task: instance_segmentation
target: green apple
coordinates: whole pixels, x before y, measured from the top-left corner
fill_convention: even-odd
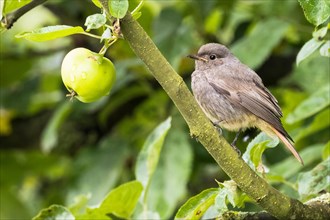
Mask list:
[[[86,103],[95,101],[108,94],[112,87],[116,77],[115,69],[113,63],[108,59],[97,53],[95,53],[85,48],[75,48],[68,53],[64,58],[61,69],[61,74],[63,82],[66,87],[70,93],[69,97],[70,96],[74,96],[81,101]]]

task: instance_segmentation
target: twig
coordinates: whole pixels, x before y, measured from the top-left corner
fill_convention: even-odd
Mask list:
[[[29,3],[18,9],[4,16],[1,20],[2,26],[7,29],[10,29],[17,20],[27,12],[36,7],[39,5],[40,5],[47,1],[48,0],[34,0]]]

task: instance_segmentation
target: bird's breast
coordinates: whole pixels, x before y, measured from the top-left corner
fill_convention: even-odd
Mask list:
[[[209,83],[204,75],[200,74],[192,74],[192,89],[194,96],[198,103],[210,120],[214,123],[216,123],[235,116],[236,112],[234,107],[231,103],[228,97],[224,96],[220,94],[216,91],[214,89]]]

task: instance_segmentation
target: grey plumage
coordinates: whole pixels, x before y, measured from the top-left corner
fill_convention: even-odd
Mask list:
[[[282,112],[277,100],[263,84],[261,78],[251,69],[239,61],[225,46],[215,43],[211,43],[202,46],[199,50],[197,55],[191,55],[190,57],[195,59],[195,70],[192,74],[192,90],[197,101],[207,116],[214,124],[231,131],[237,131],[251,127],[256,127],[265,132],[271,136],[277,135],[281,140],[302,164],[302,159],[295,150],[292,144],[292,139],[283,127],[281,122]]]

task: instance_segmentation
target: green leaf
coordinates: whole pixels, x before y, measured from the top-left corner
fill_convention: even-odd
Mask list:
[[[137,159],[135,171],[136,179],[140,181],[146,189],[149,184],[151,179],[151,178],[155,170],[158,163],[160,152],[162,148],[166,135],[171,126],[171,118],[169,118],[163,122],[156,128],[153,131],[148,137],[145,142],[139,154]]]
[[[237,185],[234,181],[230,180],[231,181],[226,181],[222,183],[218,183],[220,188],[219,193],[216,197],[215,200],[215,207],[222,213],[228,210],[227,203],[228,202],[234,207],[242,208],[245,204],[245,202],[250,200],[248,196],[239,189]]]
[[[270,181],[268,182],[272,184],[275,183],[286,183],[286,179],[282,176],[280,175],[276,175],[269,173],[266,174],[267,181]]]
[[[327,86],[322,87],[308,98],[298,105],[295,110],[291,113],[290,113],[286,119],[286,122],[290,124],[303,120],[317,113],[323,109],[330,105],[330,85],[325,85]]]
[[[184,126],[182,117],[178,114],[173,116],[173,125],[166,138],[158,166],[154,174],[147,194],[148,210],[155,211],[160,214],[160,219],[168,219],[172,216],[173,212],[177,207],[177,205],[186,194],[186,189],[192,169],[193,152],[189,140],[189,136],[188,136]],[[181,122],[180,127],[176,125]]]
[[[5,1],[8,1],[6,0],[2,1],[0,1],[0,19],[2,20],[4,16],[4,13],[3,15],[4,11],[4,5]],[[0,33],[3,33],[5,31],[5,27],[3,26],[6,26],[2,23],[1,22],[0,29]],[[0,216],[1,218],[1,214]]]
[[[90,198],[90,194],[88,195],[81,194],[74,199],[74,203],[70,205],[69,209],[72,214],[73,214],[78,220],[81,215],[82,214],[86,212],[87,205]]]
[[[313,93],[320,88],[326,85],[329,85],[329,80],[324,80],[329,78],[330,67],[329,64],[329,58],[320,56],[316,52],[311,55],[303,62],[301,62],[299,66],[294,65],[294,72],[290,76],[291,84],[297,85],[305,91],[312,94]]]
[[[259,67],[267,58],[271,53],[273,49],[280,41],[284,37],[285,33],[288,28],[288,24],[285,22],[278,19],[273,18],[257,23],[251,32],[245,37],[238,41],[231,47],[231,51],[244,63],[250,67],[254,69]]]
[[[184,205],[182,205],[176,214],[175,219],[200,219],[210,206],[214,204],[215,198],[218,194],[220,189],[216,188],[211,188],[206,190],[205,190],[195,196],[190,198]]]
[[[33,0],[4,0],[4,5],[2,11],[3,14],[6,14],[21,7],[22,7],[27,4],[31,2]]]
[[[101,42],[105,39],[110,39],[112,37],[111,30],[108,28],[106,28],[106,29],[103,33],[101,37]]]
[[[161,219],[159,215],[159,213],[146,210],[144,210],[144,211],[139,214],[140,215],[134,216],[134,219]]]
[[[98,213],[99,212],[106,214],[109,213],[113,214],[118,217],[128,219],[130,218],[137,204],[139,198],[142,192],[143,188],[142,184],[138,181],[130,181],[132,182],[125,183],[114,189],[108,194],[98,209]]]
[[[128,10],[129,3],[128,0],[109,0],[108,2],[110,14],[114,17],[119,19],[124,17],[126,14]]]
[[[227,201],[226,203],[227,194],[226,190],[220,189],[220,193],[216,196],[215,201],[215,205],[214,205],[219,212],[222,213],[228,210]]]
[[[286,159],[270,167],[271,174],[274,175],[279,175],[283,177],[284,178],[289,178],[296,175],[303,168],[315,163],[316,161],[320,160],[321,156],[322,149],[324,146],[324,144],[316,144],[310,146],[299,152],[304,162],[304,167],[299,163],[297,161],[294,157],[289,157]],[[290,169],[287,168],[289,167]]]
[[[298,134],[294,136],[294,140],[297,142],[303,138],[304,138],[321,130],[325,128],[330,127],[330,108],[327,108],[315,116],[315,117],[312,123],[307,126],[307,127],[300,129]]]
[[[329,18],[330,14],[330,10],[329,3],[327,4],[326,0],[298,0],[300,4],[303,9],[305,16],[308,21],[316,26],[317,26],[323,23]]]
[[[93,0],[91,1],[95,4],[94,5],[100,8],[102,8],[102,5],[99,0]]]
[[[84,25],[87,27],[87,31],[91,30],[92,29],[97,29],[103,26],[106,22],[106,17],[102,14],[94,14],[92,15],[91,15],[87,17]]]
[[[65,102],[55,111],[52,117],[46,126],[41,136],[41,148],[44,153],[48,153],[56,146],[58,139],[58,131],[60,127],[70,113],[72,109],[72,103],[70,102]]]
[[[214,34],[217,32],[218,28],[222,21],[223,17],[223,12],[217,9],[215,10],[213,10],[206,19],[205,22],[205,30],[207,33]]]
[[[153,23],[153,39],[159,50],[163,53],[165,57],[173,67],[174,69],[178,70],[183,56],[184,57],[191,52],[191,48],[196,47],[202,43],[200,39],[197,34],[186,34],[189,33],[195,33],[194,25],[188,25],[194,22],[191,18],[186,18],[189,20],[185,20],[180,13],[176,10],[170,7],[167,7],[162,10]]]
[[[51,26],[45,27],[29,32],[24,32],[16,35],[15,37],[18,38],[24,38],[32,41],[36,41],[39,42],[53,40],[59,38],[64,37],[75,34],[79,34],[84,33],[84,31],[82,27],[78,26],[74,27],[65,25],[54,25],[56,26]]]
[[[330,57],[330,40],[329,40],[325,42],[323,46],[321,46],[320,50],[320,54],[321,56]]]
[[[316,40],[321,40],[326,36],[328,29],[328,27],[326,26],[324,27],[323,27],[319,29],[314,31],[313,34],[313,38],[318,39]]]
[[[326,145],[324,147],[322,151],[322,158],[324,159],[328,159],[326,158],[330,157],[330,141],[328,141]]]
[[[79,220],[88,220],[86,219],[95,220],[112,220],[112,218],[108,216],[104,213],[98,210],[100,209],[96,208],[87,208],[85,213],[81,215],[77,215],[76,219]]]
[[[90,206],[94,206],[99,204],[101,200],[105,197],[109,190],[113,188],[118,181],[128,156],[128,144],[126,140],[111,136],[107,136],[99,142],[98,146],[94,146],[80,150],[78,155],[76,155],[73,167],[75,168],[77,177],[68,191],[66,200],[68,204],[72,204],[75,200],[77,196],[84,195],[89,195],[90,197],[88,204]]]
[[[319,164],[313,169],[311,171],[299,174],[298,179],[298,191],[300,195],[303,200],[307,200],[317,195],[322,191],[324,190],[329,192],[330,190],[330,183],[329,179],[330,173],[330,156],[329,158]]]
[[[63,206],[59,205],[51,205],[49,208],[43,209],[38,213],[39,214],[32,219],[34,220],[75,220],[75,218],[67,208]]]
[[[258,166],[262,164],[262,155],[264,151],[268,148],[272,148],[276,147],[279,143],[279,139],[278,138],[274,138],[274,139],[270,137],[263,132],[262,132],[254,138],[248,145],[246,150],[242,157],[249,165],[252,169],[257,170]]]
[[[312,38],[312,39],[305,43],[298,53],[296,60],[296,64],[298,65],[305,59],[309,56],[320,47],[323,43],[323,42],[318,40],[314,38]]]
[[[245,202],[248,201],[250,201],[250,198],[243,192],[240,189],[235,182],[231,180],[232,181],[226,181],[222,184],[226,187],[227,191],[227,198],[231,205],[235,207],[242,208],[245,206]]]
[[[85,207],[80,207],[86,203],[85,199],[83,197],[83,204],[79,204],[72,208],[76,213],[77,219],[110,219],[109,214],[114,215],[119,218],[129,219],[133,213],[134,210],[138,202],[138,200],[142,192],[143,188],[142,184],[138,181],[132,181],[123,184],[112,190],[108,194],[97,208],[87,208],[83,214],[78,213]]]

